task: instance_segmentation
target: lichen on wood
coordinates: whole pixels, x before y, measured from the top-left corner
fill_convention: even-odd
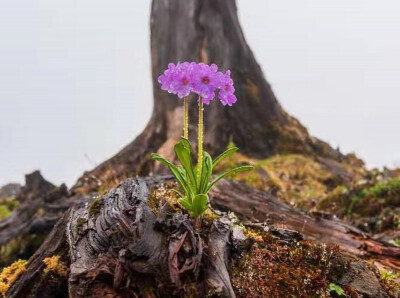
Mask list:
[[[9,288],[18,278],[18,277],[26,271],[26,260],[18,260],[9,266],[4,268],[0,274],[0,293],[1,297],[6,297],[6,294]]]

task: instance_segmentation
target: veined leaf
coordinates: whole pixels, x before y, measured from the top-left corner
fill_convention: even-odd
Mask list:
[[[184,197],[182,193],[175,189],[170,189],[170,191],[175,193],[181,197],[181,198]]]
[[[198,193],[205,193],[212,174],[213,167],[212,164],[212,159],[210,155],[206,152],[204,152],[203,157],[203,165],[202,169],[201,180],[199,184]]]
[[[188,201],[186,197],[184,198],[180,198],[178,201],[182,206],[190,212],[191,212],[192,208],[192,204]]]
[[[226,171],[213,180],[208,186],[206,194],[218,181],[231,174],[234,174],[245,171],[249,171],[249,170],[253,169],[253,166],[240,166]]]
[[[231,155],[237,151],[238,151],[238,148],[236,147],[231,147],[219,155],[213,162],[213,168],[215,168],[222,160]]]
[[[173,164],[158,154],[153,154],[151,155],[152,159],[153,159],[160,162],[166,166],[167,166],[180,185],[184,190],[186,194],[191,196],[192,198],[194,195],[192,188],[188,185],[187,181],[178,168]]]
[[[190,144],[188,140],[184,138],[180,138],[182,139],[174,146],[174,150],[176,155],[184,169],[185,169],[191,185],[194,187],[196,186],[196,180],[195,175],[193,169],[192,161],[191,150]]]
[[[208,195],[206,194],[197,194],[193,200],[193,202],[191,208],[192,208],[191,213],[193,217],[197,217],[201,215],[208,207]]]

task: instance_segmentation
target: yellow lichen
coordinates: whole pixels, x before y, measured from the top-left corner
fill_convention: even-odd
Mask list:
[[[60,260],[60,256],[58,255],[53,255],[55,256],[45,258],[43,261],[44,262],[46,266],[44,270],[44,273],[53,272],[60,276],[65,277],[69,276],[68,275],[68,270],[66,265]]]
[[[247,227],[243,228],[243,232],[245,236],[249,238],[253,238],[256,242],[263,242],[263,238],[261,234],[259,233],[258,233],[252,229],[246,228]]]
[[[151,190],[149,198],[147,203],[152,210],[154,214],[158,216],[159,212],[159,209],[167,203],[173,210],[178,212],[181,209],[178,200],[179,199],[177,193],[174,192],[173,189],[176,186],[175,183],[171,184],[166,183],[157,186]]]
[[[0,293],[1,297],[6,297],[6,293],[10,287],[18,278],[22,273],[26,271],[26,261],[24,260],[18,260],[9,266],[4,268],[1,273],[0,276]]]

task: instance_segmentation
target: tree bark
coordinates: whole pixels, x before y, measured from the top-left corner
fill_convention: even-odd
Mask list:
[[[238,20],[236,4],[234,0],[187,0],[183,1],[167,0],[164,1],[153,1],[151,12],[151,51],[154,105],[152,116],[146,128],[135,140],[116,155],[81,177],[74,189],[85,192],[95,188],[103,182],[118,177],[137,175],[145,176],[152,172],[161,172],[148,157],[151,152],[158,152],[173,160],[173,145],[182,134],[183,120],[183,109],[181,101],[176,97],[161,90],[157,79],[170,62],[196,61],[216,64],[223,70],[231,69],[238,101],[233,107],[223,107],[216,99],[205,110],[205,149],[214,155],[224,151],[231,140],[246,154],[253,157],[262,158],[277,153],[298,153],[316,155],[340,160],[345,157],[325,143],[310,136],[305,128],[297,120],[286,113],[278,102],[272,90],[245,39]],[[197,109],[197,100],[193,95],[189,102],[190,120],[190,138],[196,135]]]

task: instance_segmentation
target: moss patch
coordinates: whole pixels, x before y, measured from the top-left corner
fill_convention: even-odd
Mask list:
[[[389,179],[380,181],[375,179],[371,179],[362,183],[358,182],[348,186],[339,186],[318,204],[318,209],[331,212],[336,214],[340,217],[344,217],[354,222],[357,226],[365,231],[374,233],[381,232],[390,229],[396,230],[400,229],[400,178],[391,178]]]
[[[0,247],[0,269],[5,266],[7,266],[13,262],[18,259],[28,259],[39,247],[43,242],[46,235],[31,234],[21,237],[12,240],[6,244]]]
[[[179,197],[177,193],[173,191],[178,186],[174,181],[170,183],[164,183],[156,186],[151,189],[147,204],[152,210],[155,215],[159,215],[159,209],[167,203],[171,209],[176,212],[181,212],[182,208],[178,201]]]
[[[329,284],[336,282],[339,275],[346,270],[347,263],[342,258],[338,247],[332,247],[323,245],[319,245],[309,241],[303,241],[290,245],[286,245],[282,244],[273,238],[267,233],[261,233],[247,228],[244,233],[257,239],[251,251],[242,259],[233,265],[232,270],[232,283],[235,291],[238,297],[329,297]]]
[[[94,200],[90,205],[88,209],[89,215],[95,218],[97,218],[98,217],[100,213],[103,200],[103,198],[104,197],[100,196]]]
[[[400,274],[390,271],[382,270],[378,273],[376,270],[376,274],[378,278],[387,290],[389,294],[390,295],[394,297],[400,297]]]
[[[280,198],[297,207],[309,209],[315,206],[317,202],[327,196],[334,186],[341,184],[339,176],[326,166],[320,163],[311,157],[298,154],[276,155],[266,159],[253,159],[239,153],[237,153],[222,162],[217,168],[218,172],[230,167],[246,164],[250,164],[254,166],[254,171],[238,173],[233,178],[256,188],[273,192]],[[351,167],[343,164],[335,165],[341,168],[341,173],[348,172],[356,177],[361,176],[362,168],[355,169],[351,172]]]
[[[10,216],[19,206],[19,202],[13,197],[9,197],[1,199],[0,200],[0,220],[2,220]]]

